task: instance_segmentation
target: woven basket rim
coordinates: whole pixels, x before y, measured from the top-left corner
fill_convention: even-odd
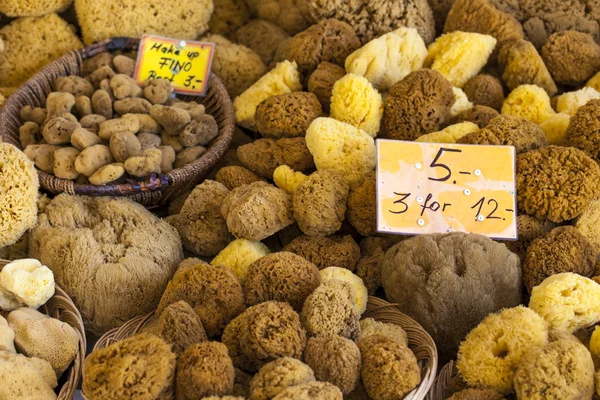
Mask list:
[[[67,379],[58,392],[57,400],[72,400],[82,378],[83,364],[87,349],[87,343],[83,321],[81,314],[65,291],[55,284],[55,293],[49,301],[44,306],[40,307],[39,311],[43,311],[44,313],[67,323],[74,328],[78,335],[79,341],[79,346],[77,354],[74,360],[67,370],[63,374],[61,381],[65,376]],[[0,271],[6,265],[13,261],[0,259]],[[48,310],[50,306],[55,309],[53,313]]]
[[[413,351],[418,360],[422,365],[421,382],[418,387],[404,397],[404,400],[421,400],[426,398],[435,381],[438,363],[437,348],[432,338],[419,323],[399,310],[396,305],[374,296],[369,296],[366,310],[360,319],[371,318],[384,322],[398,323],[406,332],[409,340],[409,346]],[[104,348],[138,333],[140,329],[152,323],[155,318],[155,312],[135,317],[119,327],[106,332],[96,343],[93,350]]]
[[[99,196],[106,195],[116,197],[132,197],[140,196],[143,204],[155,205],[154,203],[162,204],[182,193],[190,181],[200,183],[200,179],[209,172],[229,148],[235,126],[233,106],[231,99],[224,85],[217,75],[210,73],[209,88],[205,97],[194,97],[178,95],[177,97],[185,101],[195,100],[202,104],[209,103],[209,107],[215,109],[210,111],[217,121],[219,128],[219,135],[209,145],[205,153],[196,160],[180,168],[174,169],[168,173],[159,175],[163,182],[171,182],[165,187],[160,186],[155,190],[146,190],[142,186],[153,187],[151,177],[146,177],[144,181],[100,186],[79,184],[71,180],[62,179],[37,169],[41,188],[55,194],[64,193]],[[119,37],[102,41],[78,50],[74,50],[49,63],[23,84],[8,98],[0,113],[0,134],[8,142],[23,150],[18,137],[18,130],[11,126],[15,120],[20,120],[20,105],[24,105],[24,99],[32,99],[43,97],[44,104],[47,93],[41,96],[40,89],[49,78],[53,76],[81,75],[82,61],[104,51],[135,50],[141,39],[126,37]],[[75,69],[76,73],[68,68]]]

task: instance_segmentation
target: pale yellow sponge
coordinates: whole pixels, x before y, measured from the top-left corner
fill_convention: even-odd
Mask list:
[[[459,114],[472,108],[473,108],[473,103],[469,101],[468,97],[462,89],[453,86],[453,90],[455,101],[453,105],[450,110],[450,116],[455,117]]]
[[[539,125],[546,135],[549,144],[551,145],[564,146],[567,141],[567,129],[569,125],[570,121],[570,115],[565,113],[556,113],[547,119]]]
[[[532,291],[529,306],[547,321],[552,328],[573,332],[581,328],[587,327],[592,325],[600,320],[600,285],[592,280],[574,273],[561,273],[547,278],[539,285],[534,287]]]
[[[286,165],[281,165],[274,170],[273,176],[273,180],[276,185],[287,193],[289,194],[293,194],[301,183],[308,179],[308,176],[299,171],[295,171]]]
[[[372,137],[376,137],[380,127],[380,123],[383,113],[383,101],[381,95],[365,77],[353,74],[348,74],[337,81],[333,86],[331,102],[331,111],[330,116],[339,121],[347,123],[361,129]]]
[[[321,283],[323,283],[333,279],[348,282],[355,290],[355,304],[359,314],[365,313],[368,299],[368,291],[361,278],[345,268],[337,267],[328,267],[319,271]]]
[[[284,61],[280,63],[277,63],[276,67],[263,76],[234,100],[235,117],[238,124],[249,129],[254,129],[254,116],[258,105],[263,101],[270,97],[303,90],[296,62]]]
[[[347,183],[352,187],[359,185],[363,178],[375,168],[376,160],[376,152],[374,139],[362,130],[334,119],[321,117],[316,119],[310,124],[305,137],[307,146],[314,159],[315,164],[318,170],[333,170],[339,172]]]
[[[347,72],[363,76],[371,82],[376,89],[386,92],[397,82],[401,80],[411,72],[421,68],[428,54],[425,43],[415,28],[403,27],[372,40],[348,56],[345,62],[345,68]]]
[[[255,241],[244,239],[237,239],[232,242],[220,252],[217,255],[211,262],[212,265],[222,265],[231,269],[243,285],[245,281],[249,266],[255,261],[271,253],[270,252],[269,248],[259,241]]]
[[[590,352],[594,358],[599,359],[600,359],[600,326],[596,326],[593,333],[592,333],[589,344],[589,348]]]
[[[479,127],[474,123],[466,121],[468,122],[464,122],[451,125],[440,131],[434,132],[427,134],[421,136],[415,140],[416,142],[439,143],[456,143],[459,139],[468,134],[479,130]]]
[[[593,77],[589,79],[585,86],[587,87],[591,87],[600,92],[600,71],[593,76]]]
[[[433,70],[440,72],[454,86],[461,88],[485,66],[496,45],[497,40],[493,36],[475,33],[456,31],[441,36],[433,43],[429,47],[425,65]]]
[[[555,114],[550,102],[550,98],[545,90],[538,86],[534,85],[520,85],[512,91],[505,100],[501,110],[501,114],[518,116],[524,118],[537,124],[540,124]]]
[[[576,91],[563,93],[562,95],[558,96],[556,106],[557,112],[569,114],[571,116],[575,115],[579,107],[583,106],[589,101],[593,99],[600,99],[600,92],[592,87],[585,87]]]
[[[514,308],[505,309],[496,314],[490,314],[476,327],[470,332],[460,346],[458,352],[457,367],[462,377],[469,386],[492,389],[504,394],[510,393],[513,389],[513,378],[522,360],[530,350],[543,346],[548,342],[548,325],[542,318],[529,308],[519,306]]]
[[[15,87],[20,85],[48,63],[62,56],[70,51],[84,46],[67,22],[54,13],[50,13],[41,17],[15,19],[9,24],[0,29],[0,36],[4,40],[5,50],[0,56],[0,87]]]

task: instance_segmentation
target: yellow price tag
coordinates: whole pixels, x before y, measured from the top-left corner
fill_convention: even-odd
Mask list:
[[[170,81],[176,93],[189,95],[204,96],[207,91],[214,51],[215,43],[188,41],[148,35],[144,35],[140,42],[134,78],[140,84],[150,79],[163,78]]]
[[[460,231],[484,235],[497,239],[517,240],[515,181],[515,149],[511,146],[495,146],[422,143],[377,139],[377,230],[382,233],[419,234],[444,233]]]

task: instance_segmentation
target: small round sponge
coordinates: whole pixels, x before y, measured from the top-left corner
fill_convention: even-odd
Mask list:
[[[354,274],[349,269],[338,267],[328,267],[320,271],[321,282],[325,282],[331,280],[338,280],[345,281],[352,285],[355,295],[355,305],[359,314],[363,314],[366,310],[368,298],[368,291],[361,278]]]
[[[305,362],[314,370],[315,376],[319,381],[328,382],[336,386],[346,395],[352,392],[355,388],[360,380],[361,363],[361,355],[358,346],[351,340],[338,336],[331,336],[323,338],[312,338],[308,340],[304,355]]]
[[[335,83],[333,87],[331,102],[331,117],[339,121],[347,123],[360,129],[372,137],[375,137],[379,131],[380,123],[383,113],[383,102],[381,94],[372,85],[365,77],[354,74],[348,74]]]
[[[600,132],[600,99],[594,99],[578,109],[574,116],[572,116],[567,130],[568,144],[582,150],[596,161],[600,161],[600,145],[597,140],[597,136]]]
[[[314,371],[308,365],[294,358],[288,357],[283,357],[264,365],[252,379],[250,383],[250,400],[269,400],[277,395],[289,387],[295,386],[315,381]]]
[[[481,74],[470,79],[465,85],[463,89],[469,100],[475,105],[487,106],[495,110],[500,110],[504,100],[504,90],[499,79],[493,76],[485,74]]]
[[[521,85],[510,92],[503,104],[501,111],[502,114],[517,116],[527,119],[537,124],[540,124],[555,114],[551,104],[550,98],[545,90],[535,85]]]
[[[548,341],[548,324],[537,314],[532,310],[523,306],[519,306],[514,308],[506,309],[497,314],[491,314],[469,333],[459,347],[457,366],[460,373],[469,386],[490,388],[504,394],[511,392],[513,387],[513,378],[521,362],[530,350],[545,345]]]
[[[386,323],[377,321],[372,318],[365,318],[360,321],[361,332],[360,339],[361,340],[366,337],[378,334],[391,338],[408,347],[408,340],[407,333],[399,325],[391,323]]]
[[[590,399],[594,393],[594,364],[589,351],[580,343],[574,340],[559,340],[542,347],[531,350],[523,360],[514,378],[515,391],[518,399],[527,400],[542,399]]]
[[[540,315],[554,328],[573,332],[581,328],[589,326],[600,320],[600,285],[592,280],[574,273],[567,272],[551,276],[532,289],[529,307]]]
[[[27,230],[34,226],[37,220],[37,200],[39,184],[37,172],[32,161],[28,159],[26,155],[14,146],[7,143],[0,143],[0,205],[0,248],[16,243]]]
[[[245,283],[247,273],[251,264],[257,260],[269,254],[270,252],[269,248],[261,242],[244,239],[237,239],[233,241],[218,254],[211,262],[212,265],[222,265],[231,269],[238,278],[242,284]]]
[[[557,83],[573,86],[577,86],[584,83],[596,73],[600,68],[600,46],[595,43],[594,39],[590,34],[569,30],[567,31],[557,32],[551,35],[542,49],[542,57],[552,76]]]

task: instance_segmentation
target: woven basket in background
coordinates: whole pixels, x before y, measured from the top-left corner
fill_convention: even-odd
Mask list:
[[[447,389],[451,381],[458,373],[454,362],[450,360],[450,362],[442,367],[434,383],[431,388],[430,392],[427,398],[429,400],[445,400],[448,396]]]
[[[158,182],[164,182],[162,187],[155,190],[143,189],[144,185],[130,183],[126,184],[98,186],[78,184],[71,180],[60,179],[52,175],[38,170],[40,185],[45,191],[54,194],[63,193],[96,196],[126,196],[146,206],[151,206],[164,204],[197,185],[227,151],[232,138],[235,123],[232,103],[227,91],[218,77],[212,74],[209,83],[208,91],[205,97],[178,96],[181,100],[199,102],[205,106],[206,112],[214,117],[219,127],[219,134],[200,158],[193,162],[159,177]],[[84,49],[71,52],[46,66],[19,88],[8,100],[0,112],[0,135],[4,141],[12,144],[22,149],[19,138],[19,128],[22,124],[19,111],[26,105],[34,107],[45,107],[46,96],[52,91],[56,78],[69,75],[81,75],[82,61],[105,51],[123,51],[136,50],[139,44],[139,39],[127,38],[117,38],[97,43]],[[152,184],[149,178],[143,182],[147,185]]]
[[[402,327],[407,333],[410,348],[414,353],[420,365],[422,379],[420,385],[407,395],[403,400],[420,400],[425,399],[434,383],[437,370],[438,358],[436,345],[430,335],[416,321],[399,311],[395,305],[376,297],[369,296],[366,312],[363,314],[363,318],[372,318],[378,321],[396,324]],[[136,334],[144,327],[152,323],[155,318],[154,312],[146,315],[135,317],[118,328],[113,329],[104,334],[95,344],[94,350],[104,348]]]
[[[79,350],[72,364],[63,374],[58,383],[64,382],[59,388],[57,400],[72,400],[80,382],[81,378],[83,362],[85,358],[86,350],[86,342],[85,331],[82,318],[79,312],[70,298],[61,288],[56,285],[54,295],[44,306],[40,307],[38,311],[66,323],[75,329],[79,338]],[[11,261],[4,260],[0,260],[0,270]]]

